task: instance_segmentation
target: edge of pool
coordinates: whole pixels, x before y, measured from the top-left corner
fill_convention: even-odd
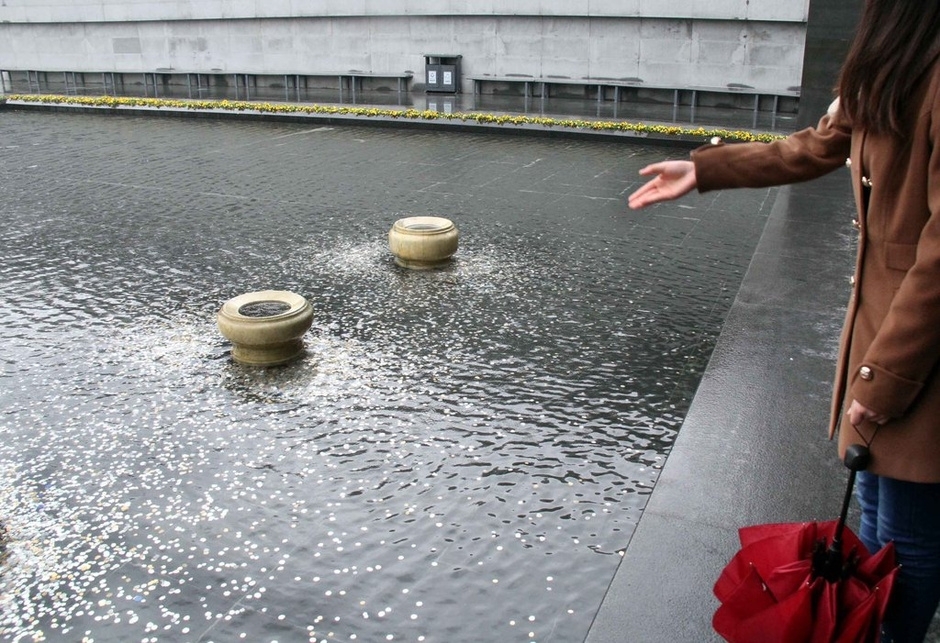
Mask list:
[[[624,131],[532,123],[499,123],[468,120],[394,117],[380,114],[356,114],[244,111],[237,109],[194,108],[169,106],[89,105],[29,101],[6,98],[0,93],[0,109],[129,116],[226,119],[256,121],[314,123],[321,125],[369,126],[432,130],[467,131],[560,138],[602,138],[627,140],[634,143],[645,143],[673,147],[692,148],[705,143],[711,137],[711,133],[701,135],[660,133],[655,131]],[[713,130],[731,131],[717,126],[701,125],[706,132]],[[650,122],[643,125],[669,127],[676,125],[671,123]],[[752,134],[776,134],[760,130],[753,130]],[[352,107],[370,108],[365,105],[356,105]],[[572,120],[584,120],[573,116]],[[567,117],[556,117],[558,121]]]
[[[718,603],[711,592],[716,579],[739,546],[737,528],[752,524],[836,519],[848,476],[826,434],[838,336],[843,322],[854,264],[854,238],[850,231],[854,208],[847,172],[841,169],[820,180],[780,189],[767,223],[684,422],[589,633],[587,643],[640,642],[701,643],[721,640],[710,623]]]

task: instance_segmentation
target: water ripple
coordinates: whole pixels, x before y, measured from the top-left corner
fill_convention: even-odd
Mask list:
[[[652,228],[626,212],[618,199],[586,197],[622,193],[651,152],[598,142],[522,140],[412,132],[326,128],[310,132],[293,125],[57,117],[0,111],[5,140],[0,163],[15,179],[0,184],[5,222],[0,238],[8,252],[0,266],[0,334],[4,347],[0,409],[0,520],[12,537],[0,571],[0,630],[8,637],[82,640],[476,641],[480,630],[506,641],[570,641],[583,639],[676,435],[752,248],[746,244],[694,244],[695,211]],[[282,368],[254,369],[235,364],[214,320],[223,302],[239,293],[275,287],[303,294],[315,309],[303,359]],[[451,266],[415,273],[397,267],[387,252],[386,232],[400,216],[443,213],[461,228],[461,246]]]

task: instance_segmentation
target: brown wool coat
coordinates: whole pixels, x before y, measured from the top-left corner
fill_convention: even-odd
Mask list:
[[[872,462],[869,470],[877,474],[914,482],[940,482],[940,257],[940,66],[934,65],[908,109],[914,124],[904,141],[851,130],[835,104],[817,125],[775,143],[717,144],[700,148],[692,153],[700,192],[735,187],[763,187],[812,179],[848,164],[855,196],[859,242],[853,289],[840,344],[830,424],[830,438],[838,430],[840,456],[848,444],[872,440],[875,426],[867,422],[857,429],[842,414],[854,398],[872,410],[894,418],[878,430],[871,444]]]

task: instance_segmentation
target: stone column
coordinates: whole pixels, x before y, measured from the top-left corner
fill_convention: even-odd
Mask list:
[[[833,99],[833,91],[843,61],[855,32],[855,28],[864,0],[810,0],[804,55],[799,112],[797,122],[799,128],[815,125]]]

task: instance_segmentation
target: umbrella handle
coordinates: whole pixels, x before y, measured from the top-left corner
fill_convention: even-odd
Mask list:
[[[868,447],[861,444],[854,444],[847,447],[843,461],[845,465],[850,471],[846,490],[839,520],[837,524],[830,550],[835,551],[841,551],[841,540],[846,520],[854,486],[857,472],[866,469],[870,463],[871,455]]]
[[[843,461],[845,465],[850,471],[855,472],[865,470],[870,463],[871,459],[870,449],[866,446],[861,444],[852,444],[847,447]]]

